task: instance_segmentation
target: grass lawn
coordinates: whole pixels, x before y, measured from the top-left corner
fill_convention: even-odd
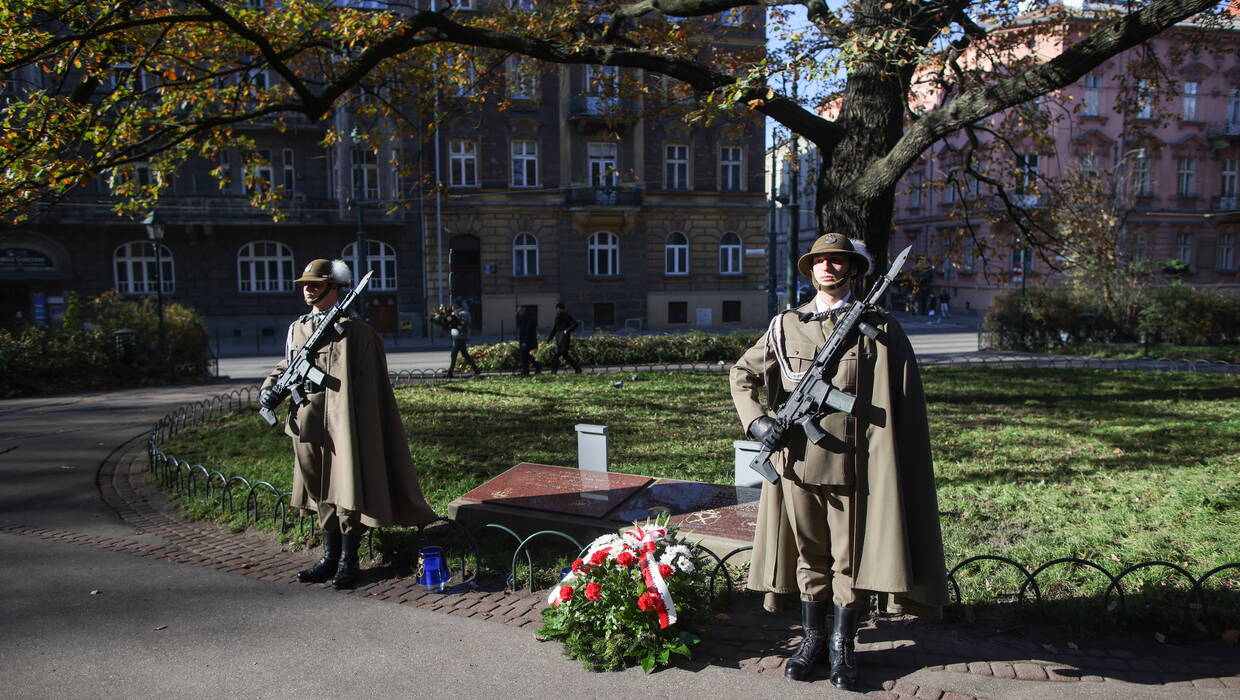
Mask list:
[[[1217,375],[1019,368],[931,367],[924,370],[948,566],[977,554],[998,554],[1032,567],[1063,556],[1090,559],[1117,573],[1126,566],[1157,558],[1181,565],[1197,576],[1221,564],[1240,560],[1240,378]],[[732,441],[742,437],[723,373],[699,371],[520,378],[499,377],[402,388],[396,391],[425,494],[440,513],[451,500],[516,463],[526,461],[570,466],[576,463],[575,423],[608,425],[613,471],[729,484],[732,477]],[[292,457],[287,437],[248,411],[182,435],[165,447],[167,453],[223,471],[290,487]],[[1044,591],[1100,592],[1099,579],[1078,567],[1062,567],[1037,578]],[[996,596],[1013,587],[1011,577],[984,566],[967,578],[980,596]],[[1211,586],[1240,589],[1240,573],[1233,570],[1211,580]],[[201,503],[188,508],[199,515],[210,515]],[[1150,571],[1151,581],[1166,572]]]

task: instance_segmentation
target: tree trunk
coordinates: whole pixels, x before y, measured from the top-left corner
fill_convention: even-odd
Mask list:
[[[841,111],[837,122],[843,127],[843,137],[838,141],[820,149],[822,163],[817,182],[817,214],[819,233],[840,232],[865,241],[877,268],[885,271],[894,205],[895,186],[863,192],[856,185],[858,176],[877,160],[888,153],[902,134],[906,94],[901,77],[877,62],[858,65],[850,74],[841,99]]]

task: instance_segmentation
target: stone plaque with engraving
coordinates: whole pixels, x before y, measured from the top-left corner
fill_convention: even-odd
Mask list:
[[[461,497],[458,501],[517,507],[585,517],[601,518],[655,479],[648,477],[609,472],[585,471],[579,469],[529,463],[521,463]]]
[[[660,479],[641,491],[610,514],[611,519],[627,522],[652,519],[664,513],[669,514],[671,523],[680,527],[683,532],[737,540],[751,540],[757,522],[760,488],[743,487],[664,479]]]

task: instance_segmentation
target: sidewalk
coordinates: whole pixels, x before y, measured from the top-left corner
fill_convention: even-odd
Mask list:
[[[6,593],[0,600],[7,633],[0,643],[0,675],[18,696],[75,697],[329,696],[348,693],[374,697],[408,694],[474,697],[527,694],[549,697],[857,697],[831,688],[820,672],[812,685],[782,680],[782,659],[797,642],[796,611],[768,616],[749,596],[739,596],[712,628],[693,661],[659,673],[590,674],[560,655],[558,646],[534,641],[543,596],[518,593],[427,594],[410,579],[393,578],[383,569],[368,569],[364,586],[349,592],[292,583],[292,573],[313,559],[314,553],[282,551],[270,535],[229,532],[210,523],[183,523],[145,482],[143,414],[148,422],[195,390],[183,387],[154,397],[135,391],[0,403],[0,477],[16,491],[0,503],[0,557],[4,557]],[[1183,648],[1139,640],[1075,643],[1035,627],[881,619],[861,630],[862,692],[874,698],[1125,698],[1234,697],[1240,686],[1240,650],[1219,647]],[[83,495],[88,455],[96,454],[89,493]],[[202,395],[218,393],[217,385],[196,389]]]

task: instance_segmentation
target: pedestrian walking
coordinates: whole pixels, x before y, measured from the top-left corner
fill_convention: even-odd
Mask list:
[[[524,377],[529,375],[529,365],[533,365],[535,374],[541,373],[542,365],[532,355],[537,348],[538,338],[536,324],[534,318],[529,314],[526,305],[516,307],[516,326],[518,349],[518,358],[520,366],[519,374]]]
[[[450,354],[450,362],[447,374],[448,379],[453,377],[458,355],[463,358],[463,364],[469,364],[474,377],[480,377],[481,373],[476,363],[469,353],[467,348],[472,320],[472,316],[468,310],[466,302],[462,299],[457,299],[454,303],[452,309],[457,321],[449,332],[452,338],[452,348]]]
[[[551,330],[546,341],[555,341],[555,350],[551,362],[551,374],[556,374],[562,359],[572,367],[575,373],[581,373],[582,369],[570,354],[571,334],[580,324],[568,313],[563,303],[555,304],[556,314]]]

